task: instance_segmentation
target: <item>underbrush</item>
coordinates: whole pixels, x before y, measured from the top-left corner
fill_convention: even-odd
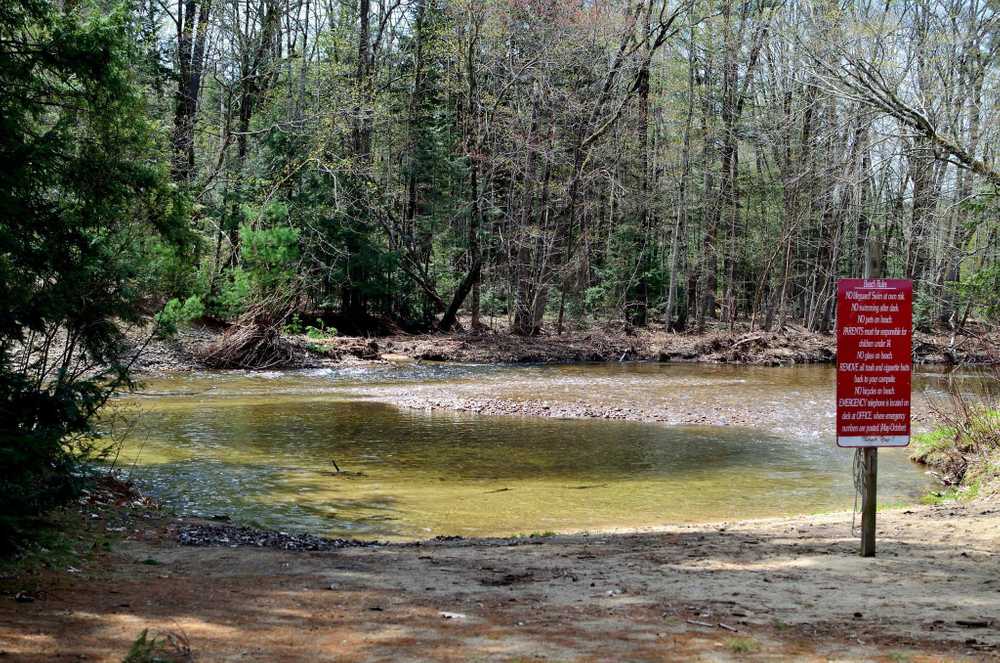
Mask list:
[[[194,660],[191,648],[187,638],[183,633],[175,632],[155,633],[151,635],[148,630],[143,630],[135,641],[122,663],[186,663]]]
[[[949,404],[933,404],[933,409],[941,426],[933,431],[915,436],[911,456],[912,460],[928,466],[931,472],[943,485],[943,489],[932,493],[925,498],[924,502],[935,503],[952,499],[968,499],[1000,493],[1000,396],[997,392],[1000,370],[993,370],[975,385],[961,384],[949,378],[948,386]]]
[[[18,540],[16,549],[9,554],[0,557],[0,593],[13,594],[21,593],[32,596],[40,577],[47,571],[78,572],[99,554],[109,552],[133,520],[141,514],[152,513],[156,507],[154,502],[138,493],[133,485],[108,475],[93,478],[84,484],[77,499],[32,519],[30,535]]]

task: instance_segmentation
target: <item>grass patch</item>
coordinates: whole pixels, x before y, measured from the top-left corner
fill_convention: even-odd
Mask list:
[[[912,437],[910,456],[911,460],[923,464],[934,465],[946,460],[955,448],[957,436],[955,430],[950,427],[942,427],[930,432],[917,434]]]
[[[142,631],[131,647],[122,663],[187,663],[194,660],[191,648],[187,639],[182,633],[170,632],[159,634],[150,635],[148,629]]]
[[[899,501],[895,502],[891,502],[879,503],[876,508],[876,511],[879,512],[903,509],[911,506],[911,503]]]
[[[961,496],[957,488],[949,488],[941,491],[932,491],[924,495],[921,499],[921,503],[925,505],[939,505],[958,500]]]
[[[738,654],[745,654],[754,653],[760,650],[760,644],[754,639],[750,637],[735,637],[729,638],[726,642],[726,647],[732,652]]]

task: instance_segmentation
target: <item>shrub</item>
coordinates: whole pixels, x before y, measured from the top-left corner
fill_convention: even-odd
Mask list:
[[[321,319],[316,319],[317,326],[306,326],[305,331],[307,336],[312,339],[317,340],[334,337],[337,335],[337,329],[331,326],[327,327]]]
[[[178,299],[170,299],[161,312],[156,315],[154,319],[157,324],[157,333],[162,337],[169,337],[176,334],[179,326],[188,324],[192,321],[201,317],[205,314],[205,308],[199,296],[193,295],[182,302]]]
[[[192,651],[187,639],[183,634],[170,632],[162,634],[150,636],[148,629],[144,629],[132,645],[122,663],[186,663],[194,660]]]
[[[274,298],[288,300],[298,287],[299,231],[288,226],[281,226],[265,229],[255,229],[250,225],[243,224],[239,229],[241,265],[225,271],[214,305],[214,310],[223,317],[232,319],[240,316],[254,305]]]
[[[937,477],[947,486],[961,487],[967,495],[1000,490],[1000,398],[994,390],[998,375],[995,369],[992,375],[987,375],[978,390],[950,378],[948,384],[949,404],[932,404],[933,409],[942,426],[932,432],[915,435],[911,459],[932,467]]]

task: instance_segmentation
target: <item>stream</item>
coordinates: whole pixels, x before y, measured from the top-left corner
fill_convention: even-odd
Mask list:
[[[202,372],[147,379],[139,393],[116,402],[116,409],[135,424],[116,463],[146,490],[178,514],[228,518],[236,523],[323,535],[399,541],[452,535],[481,536],[622,529],[852,509],[851,451],[834,446],[834,371],[831,366],[759,367],[628,363],[551,366],[492,366],[413,364],[273,372]],[[705,415],[703,425],[673,425],[606,420],[481,415],[438,410],[400,409],[391,404],[394,397],[436,393],[472,398],[544,399],[548,402],[673,408]],[[889,505],[914,502],[933,485],[922,469],[909,461],[905,448],[880,452],[879,502]],[[938,393],[939,371],[918,367],[914,376],[914,396]],[[741,425],[730,425],[729,412],[742,411]]]

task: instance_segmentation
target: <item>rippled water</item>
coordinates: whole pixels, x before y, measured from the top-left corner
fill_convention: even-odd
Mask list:
[[[835,448],[833,432],[833,370],[828,367],[774,368],[690,365],[604,364],[533,367],[425,365],[263,373],[200,373],[147,381],[142,393],[128,400],[142,413],[120,461],[148,489],[182,514],[226,515],[239,522],[281,529],[384,539],[408,539],[442,535],[484,535],[636,527],[852,508],[851,451]],[[707,423],[745,422],[739,426],[672,426],[597,420],[561,420],[398,409],[381,401],[394,396],[425,392],[463,396],[651,406],[708,413]],[[895,503],[916,499],[930,484],[921,470],[906,459],[906,450],[883,450],[880,455],[880,502]],[[917,373],[917,389],[933,388],[938,373]]]

